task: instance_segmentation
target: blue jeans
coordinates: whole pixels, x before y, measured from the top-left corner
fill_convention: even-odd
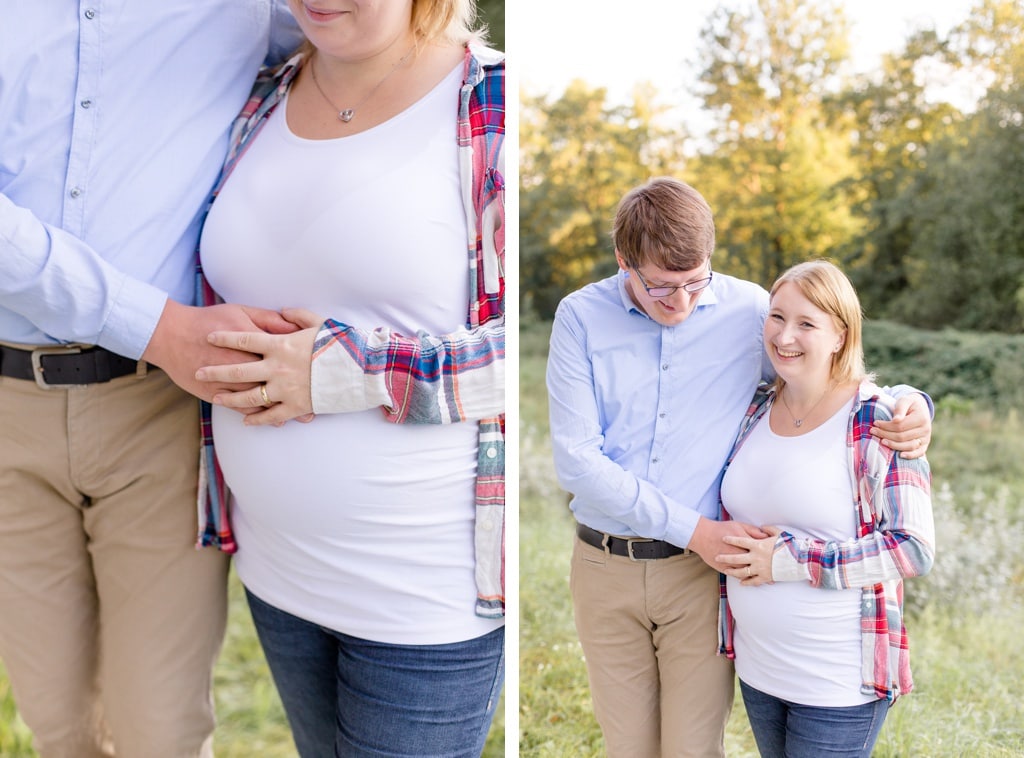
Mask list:
[[[747,685],[740,680],[740,686],[747,713],[761,758],[814,758],[825,755],[853,758],[870,756],[887,714],[889,702],[882,699],[858,706],[844,707],[820,707],[797,704],[766,694]]]
[[[326,629],[273,607],[246,590],[251,614],[301,758],[361,758],[365,756],[462,756],[477,758],[483,749],[504,680],[504,628],[475,639],[441,645],[397,645],[364,640]]]

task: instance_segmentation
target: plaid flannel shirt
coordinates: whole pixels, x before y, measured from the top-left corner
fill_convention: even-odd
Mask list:
[[[369,332],[329,319],[323,324],[315,340],[311,371],[313,412],[335,413],[380,407],[388,422],[436,424],[475,421],[480,429],[475,494],[476,613],[494,619],[505,613],[504,584],[504,335],[504,55],[497,51],[467,45],[456,129],[463,199],[468,231],[467,254],[472,293],[465,327],[452,334],[403,336],[383,327]],[[228,511],[229,494],[213,450],[209,404],[202,403],[203,451],[199,490],[200,545],[236,552]],[[211,202],[270,115],[283,98],[303,62],[299,54],[278,69],[261,76],[232,130],[230,151]],[[197,268],[197,299],[203,306],[217,302],[217,296],[202,277],[201,263]]]
[[[930,469],[925,458],[910,460],[885,447],[869,433],[873,422],[892,418],[894,401],[872,383],[864,381],[853,407],[847,431],[847,450],[858,538],[841,542],[798,539],[785,531],[778,537],[772,563],[773,581],[806,581],[822,590],[861,587],[862,693],[892,700],[912,690],[908,638],[903,619],[903,577],[926,575],[934,561],[934,529],[930,493]],[[755,425],[768,413],[774,400],[774,390],[758,389],[725,467],[731,462]],[[728,605],[725,581],[721,579],[720,652],[734,659],[732,615]],[[730,518],[723,506],[722,519]]]

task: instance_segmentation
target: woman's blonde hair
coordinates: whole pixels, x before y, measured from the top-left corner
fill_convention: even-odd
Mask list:
[[[477,17],[477,9],[474,0],[413,0],[412,15],[412,30],[420,42],[448,41],[466,45],[471,39],[483,42],[486,36],[486,30],[482,27],[473,28]]]
[[[838,383],[862,380],[867,377],[863,356],[862,325],[863,316],[858,296],[851,282],[839,268],[827,260],[819,259],[797,264],[786,271],[773,283],[770,293],[772,298],[784,283],[793,283],[808,300],[818,308],[831,316],[837,329],[845,332],[845,337],[838,351],[833,354],[831,373],[832,380]],[[777,387],[781,387],[781,382],[777,381]]]

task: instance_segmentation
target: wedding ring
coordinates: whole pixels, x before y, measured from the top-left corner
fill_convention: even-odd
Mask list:
[[[752,572],[751,567],[749,564],[746,568],[747,570],[747,576],[748,578],[752,576]]]
[[[267,393],[267,386],[265,382],[259,386],[259,392],[264,406],[268,406],[272,405]]]

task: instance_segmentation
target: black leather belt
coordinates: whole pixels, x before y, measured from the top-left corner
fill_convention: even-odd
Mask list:
[[[122,356],[100,347],[67,347],[58,345],[31,349],[22,349],[0,345],[0,376],[33,381],[45,389],[57,386],[76,386],[107,382],[116,378],[136,373],[145,374],[145,363]]]
[[[628,557],[632,560],[655,560],[689,553],[689,550],[664,541],[639,538],[625,538],[609,535],[591,528],[582,524],[577,524],[577,535],[583,542],[600,549],[606,549],[613,555]]]

